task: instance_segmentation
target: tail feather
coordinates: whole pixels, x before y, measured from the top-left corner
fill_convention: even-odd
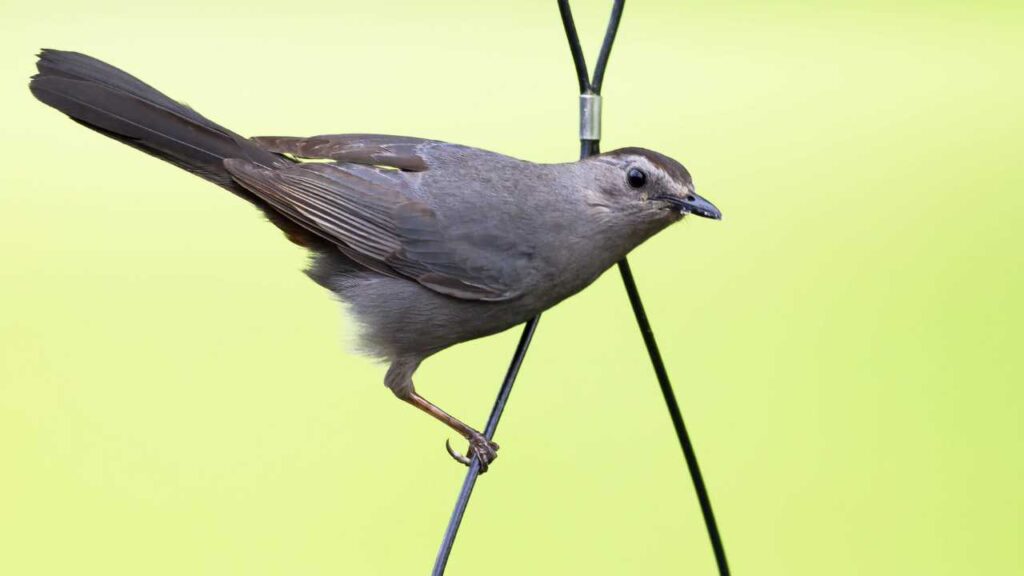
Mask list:
[[[273,222],[285,231],[292,240],[304,245],[308,233],[236,183],[224,167],[224,160],[231,158],[243,159],[268,167],[290,161],[261,148],[251,141],[209,120],[190,108],[172,99],[127,73],[94,58],[79,53],[46,49],[41,52],[37,64],[39,73],[31,78],[30,89],[37,99],[67,115],[75,121],[107,136],[173,164],[221,186],[259,206]]]
[[[121,70],[97,59],[80,53],[47,49],[43,49],[38,56],[37,67],[39,71],[37,77],[60,78],[83,81],[105,86],[113,90],[134,96],[170,111],[178,111],[195,122],[219,129],[224,130],[197,113],[168,97],[149,85]]]
[[[172,163],[235,191],[237,187],[222,165],[225,158],[244,158],[260,164],[272,165],[283,160],[261,149],[246,139],[216,124],[123,71],[83,54],[44,49],[37,64],[39,72],[30,82],[30,89],[39,100],[61,111],[80,123]]]

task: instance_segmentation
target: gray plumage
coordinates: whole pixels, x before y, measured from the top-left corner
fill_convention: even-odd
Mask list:
[[[201,176],[252,202],[294,241],[310,249],[314,259],[308,275],[348,303],[360,325],[360,347],[392,363],[385,380],[395,394],[452,426],[467,438],[484,465],[494,459],[496,445],[415,393],[412,374],[424,358],[457,343],[495,333],[527,320],[585,287],[642,241],[689,213],[719,219],[720,212],[694,192],[690,174],[678,162],[650,150],[626,148],[572,163],[537,164],[470,147],[410,137],[357,134],[316,136],[311,138],[265,137],[246,139],[218,125],[122,71],[82,54],[44,49],[30,87],[36,97],[88,127]]]

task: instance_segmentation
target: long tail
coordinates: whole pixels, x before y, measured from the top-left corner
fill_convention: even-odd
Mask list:
[[[43,49],[37,62],[38,74],[32,77],[30,89],[39,100],[67,115],[75,121],[103,134],[175,165],[223,187],[257,205],[296,242],[302,243],[306,233],[236,183],[222,164],[226,158],[242,158],[268,167],[289,161],[264,150],[245,138],[213,122],[127,73],[92,57],[74,52]]]

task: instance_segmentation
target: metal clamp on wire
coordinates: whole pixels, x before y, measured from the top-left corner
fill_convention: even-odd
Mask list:
[[[597,141],[601,139],[601,95],[588,92],[580,95],[579,99],[580,105],[580,119],[579,136],[580,140]]]

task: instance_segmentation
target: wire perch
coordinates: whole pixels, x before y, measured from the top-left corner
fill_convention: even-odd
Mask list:
[[[706,487],[697,460],[696,454],[688,434],[665,367],[627,259],[623,259],[618,265],[631,306],[648,352],[686,462],[700,505],[720,576],[729,576],[729,570],[723,546]],[[614,0],[609,21],[592,79],[588,72],[568,0],[557,0],[558,5],[579,82],[581,119],[580,124],[581,159],[599,153],[600,135],[600,92],[611,50],[623,12],[625,0]],[[480,471],[480,462],[474,457],[471,461],[433,567],[432,576],[443,575],[460,525]],[[484,431],[486,438],[491,441],[539,321],[539,315],[526,324]]]

